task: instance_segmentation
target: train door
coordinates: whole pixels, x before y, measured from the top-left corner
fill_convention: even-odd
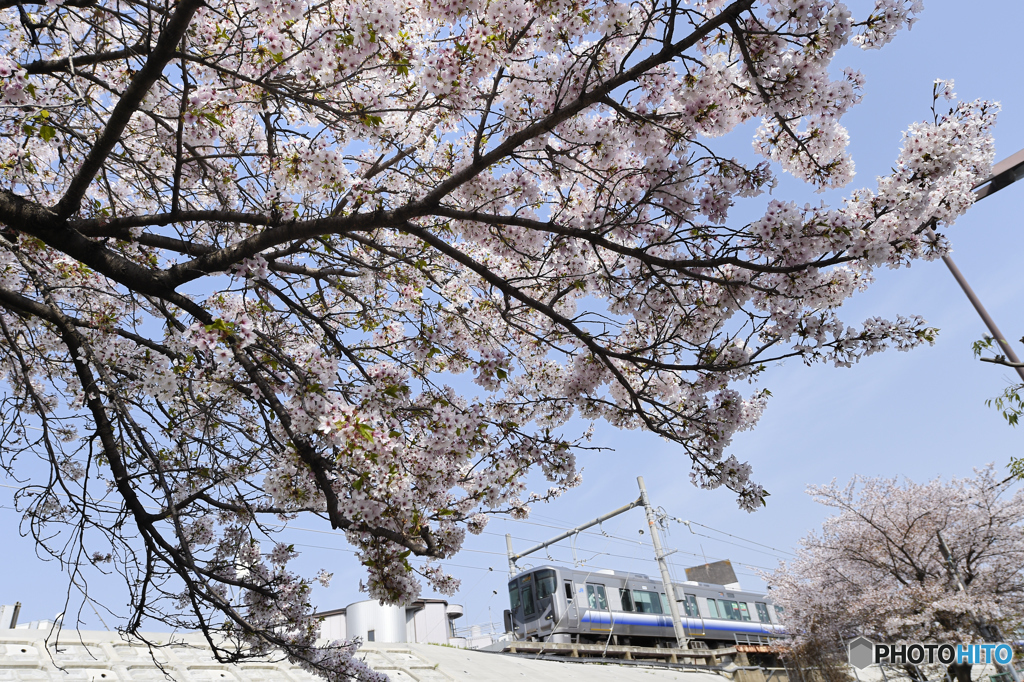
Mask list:
[[[565,580],[563,587],[567,607],[565,619],[565,623],[567,627],[574,630],[579,627],[579,613],[576,596],[574,583],[570,580]]]
[[[761,602],[755,602],[755,606],[759,621],[761,625],[762,632],[768,634],[772,634],[774,630],[772,626],[770,615],[766,604]]]
[[[610,633],[612,626],[611,617],[611,613],[609,608],[605,586],[601,584],[586,583],[587,606],[589,609],[590,631],[600,633]]]
[[[706,636],[706,631],[704,625],[704,620],[699,611],[695,596],[691,594],[685,594],[682,602],[686,616],[687,623],[691,624],[688,630],[687,634],[693,636]]]

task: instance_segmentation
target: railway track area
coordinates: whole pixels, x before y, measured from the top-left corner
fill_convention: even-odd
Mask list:
[[[738,653],[736,646],[717,649],[690,649],[578,643],[556,643],[544,642],[514,641],[506,643],[501,653],[518,654],[530,654],[546,657],[558,657],[578,659],[594,658],[599,659],[616,659],[624,661],[638,661],[685,665],[705,669],[717,668],[721,663],[722,656],[734,656]]]

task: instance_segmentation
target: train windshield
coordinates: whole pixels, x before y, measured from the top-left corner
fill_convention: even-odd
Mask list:
[[[512,581],[509,585],[509,593],[511,609],[514,612],[520,605],[520,596],[518,587],[516,581]]]
[[[528,616],[535,614],[535,608],[533,600],[532,585],[528,583],[522,586],[521,591],[521,597],[525,615]]]
[[[554,570],[542,570],[535,573],[536,586],[537,592],[537,599],[543,599],[553,594],[557,588],[556,575]]]

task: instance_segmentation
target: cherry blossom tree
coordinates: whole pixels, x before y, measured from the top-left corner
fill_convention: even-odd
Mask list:
[[[878,642],[902,643],[911,642],[968,643],[987,641],[983,628],[999,624],[1004,632],[1015,632],[1024,622],[1024,490],[1010,491],[1016,479],[998,477],[992,465],[976,471],[974,478],[918,484],[908,480],[856,477],[847,485],[812,486],[809,491],[816,501],[837,511],[837,515],[826,520],[820,532],[806,536],[796,559],[782,563],[775,573],[766,576],[774,602],[784,607],[784,622],[797,648],[807,642],[843,642],[862,634]],[[967,590],[961,591],[939,549],[938,532],[949,547],[955,567]],[[951,666],[951,675],[966,682],[970,681],[970,665]]]
[[[910,125],[892,173],[833,207],[762,198],[756,221],[729,220],[735,205],[761,197],[785,171],[821,190],[846,185],[854,175],[841,116],[859,100],[864,78],[851,69],[831,77],[828,65],[840,47],[880,48],[916,19],[920,1],[878,0],[858,17],[833,0],[460,0],[177,0],[2,1],[0,58],[0,360],[4,368],[1,465],[24,484],[16,496],[27,530],[84,585],[88,565],[123,575],[132,600],[124,631],[136,636],[145,621],[201,630],[224,661],[277,650],[330,678],[373,675],[351,660],[352,642],[318,648],[310,577],[289,570],[294,548],[274,540],[278,523],[309,515],[345,532],[366,567],[369,596],[398,603],[416,596],[422,578],[443,592],[458,586],[440,565],[495,513],[527,514],[527,505],[577,484],[576,455],[587,445],[570,418],[653,432],[680,445],[697,485],[732,489],[743,508],[757,508],[767,494],[727,449],[734,433],[754,426],[769,393],[742,390],[772,361],[791,358],[846,366],[885,347],[905,350],[933,339],[934,332],[915,316],[846,326],[836,309],[880,268],[940,256],[949,244],[930,238],[969,207],[972,187],[991,166],[993,104],[956,103],[947,83],[937,82],[930,120]],[[752,163],[724,154],[717,138],[757,120]],[[529,494],[523,478],[538,469],[551,489]]]

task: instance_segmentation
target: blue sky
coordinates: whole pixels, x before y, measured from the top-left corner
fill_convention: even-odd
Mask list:
[[[451,600],[467,606],[461,625],[499,621],[506,606],[504,532],[513,533],[517,550],[633,500],[637,494],[635,477],[644,475],[653,502],[673,515],[781,550],[748,545],[693,525],[693,529],[736,545],[693,534],[676,523],[664,542],[679,553],[671,558],[678,567],[700,562],[699,556],[734,559],[744,587],[761,587],[750,566],[771,567],[827,516],[804,492],[806,485],[863,476],[906,476],[916,480],[971,475],[972,469],[993,461],[1004,467],[1011,456],[1020,455],[1024,426],[1012,429],[984,401],[1000,393],[1014,376],[1010,370],[975,361],[970,345],[986,331],[941,261],[897,271],[881,271],[874,286],[845,306],[844,319],[851,324],[876,315],[919,314],[941,330],[936,344],[907,353],[886,353],[870,357],[850,370],[790,363],[770,368],[760,383],[774,393],[757,429],[736,438],[731,452],[754,465],[754,476],[772,493],[767,507],[751,515],[738,509],[729,491],[699,491],[688,482],[689,461],[678,448],[650,435],[598,426],[594,442],[615,450],[582,458],[584,484],[555,502],[535,508],[529,524],[494,519],[483,536],[468,538],[464,552],[451,561],[453,574],[463,579],[463,591]],[[895,160],[905,126],[929,115],[931,84],[935,78],[954,79],[960,99],[982,98],[999,101],[1003,108],[996,131],[997,161],[1024,147],[1024,108],[1017,33],[1024,20],[1024,4],[1002,1],[961,2],[928,0],[920,21],[883,50],[867,52],[847,47],[835,64],[861,69],[867,77],[864,101],[845,117],[858,174],[847,190],[823,195],[829,202],[859,186],[873,186],[875,176],[886,172]],[[1016,342],[1024,333],[1024,278],[1020,277],[1024,247],[1024,181],[980,202],[948,232],[954,247],[953,257],[1010,340]],[[0,603],[23,602],[22,620],[52,617],[63,605],[63,577],[55,564],[36,560],[30,541],[19,538],[7,488],[0,488]],[[578,539],[575,556],[589,565],[656,573],[648,538],[637,533],[645,524],[642,511],[634,510],[603,526],[610,537],[594,533]],[[357,583],[363,574],[340,535],[295,531],[304,566],[335,571],[332,587],[315,593],[320,609],[336,608],[361,599]],[[125,598],[113,582],[98,577],[93,586],[116,611]],[[777,197],[817,202],[823,198],[785,181],[774,191]],[[752,159],[748,139],[737,139],[737,155]],[[568,542],[551,554],[562,562],[573,557]],[[82,613],[88,627],[103,627],[89,609]],[[856,16],[863,16],[867,3],[850,2]]]

